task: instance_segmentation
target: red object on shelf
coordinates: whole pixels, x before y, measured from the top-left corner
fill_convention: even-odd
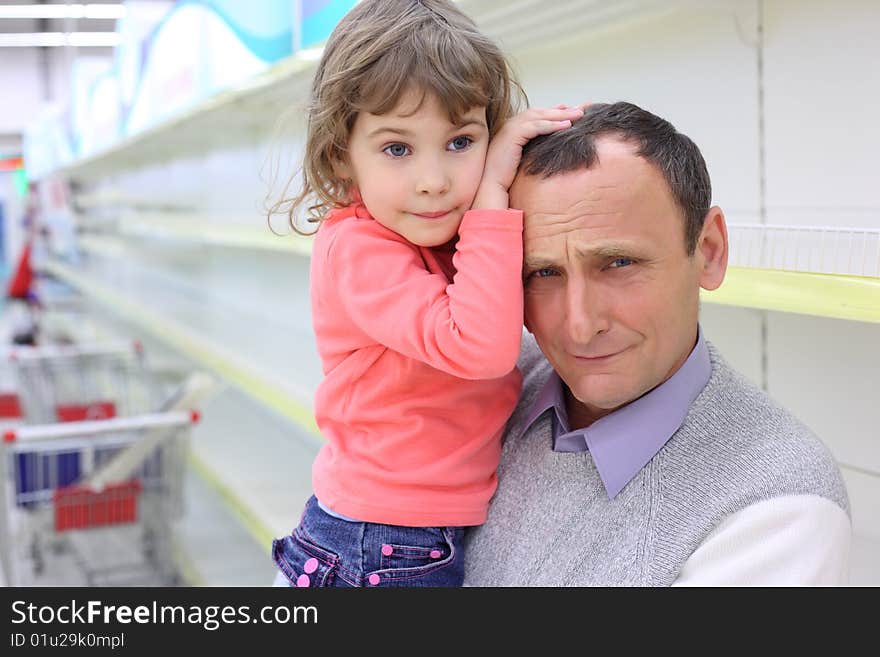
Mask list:
[[[0,172],[10,172],[20,170],[24,168],[24,162],[22,157],[5,157],[0,159]]]
[[[56,407],[56,413],[57,419],[61,422],[69,422],[87,420],[95,420],[112,418],[116,416],[115,403],[107,401],[99,401],[89,404],[80,404],[60,405]]]
[[[55,530],[61,532],[73,529],[81,529],[134,522],[137,518],[137,501],[142,486],[137,479],[117,484],[109,485],[100,492],[96,492],[85,486],[71,486],[56,489],[53,494],[55,515],[54,520]]]
[[[7,292],[7,297],[26,300],[33,284],[33,272],[30,261],[31,251],[31,247],[30,243],[26,243],[22,251],[16,271],[10,280],[9,286]]]
[[[0,393],[0,419],[21,419],[23,415],[19,397],[16,393]]]

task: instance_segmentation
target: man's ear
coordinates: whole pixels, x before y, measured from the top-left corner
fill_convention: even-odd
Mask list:
[[[722,284],[726,272],[728,260],[728,238],[726,224],[722,210],[717,206],[713,206],[708,211],[705,217],[703,227],[697,243],[695,255],[698,260],[700,286],[707,290],[715,290]]]

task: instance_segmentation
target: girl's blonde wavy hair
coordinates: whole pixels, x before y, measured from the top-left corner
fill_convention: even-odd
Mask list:
[[[410,89],[419,89],[423,95],[433,94],[448,111],[450,120],[455,124],[473,107],[485,107],[490,138],[527,100],[506,59],[494,42],[479,31],[473,22],[450,2],[443,0],[365,0],[354,7],[337,25],[328,39],[312,85],[300,192],[291,198],[283,198],[269,209],[269,218],[276,214],[286,215],[293,230],[301,234],[309,234],[297,227],[296,214],[305,206],[308,212],[308,222],[317,224],[330,209],[350,204],[351,182],[339,178],[334,171],[334,163],[345,162],[348,139],[358,113],[365,112],[381,115],[393,110],[402,96]]]

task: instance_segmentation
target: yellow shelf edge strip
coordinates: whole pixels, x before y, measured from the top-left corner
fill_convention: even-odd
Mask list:
[[[223,503],[241,523],[248,533],[259,545],[264,547],[268,555],[272,541],[276,536],[264,522],[258,518],[258,514],[235,493],[211,467],[206,464],[204,460],[191,451],[188,457],[188,462],[190,466],[203,480],[207,484],[214,489]]]
[[[880,278],[807,273],[752,268],[730,267],[724,282],[718,290],[710,292],[703,289],[701,296],[703,301],[710,303],[875,323],[880,323]]]
[[[173,534],[171,549],[173,562],[176,566],[184,585],[191,587],[202,587],[207,585],[207,582],[186,549],[181,545],[178,537]]]
[[[49,262],[44,266],[48,271],[61,278],[129,320],[145,328],[166,343],[199,361],[205,363],[203,349],[190,350],[192,340],[184,331],[164,326],[157,332],[157,326],[164,321],[146,313],[120,296],[97,284],[66,266],[56,262]],[[233,365],[224,365],[223,358],[211,354],[209,367],[261,401],[281,412],[300,426],[313,433],[318,434],[311,411],[297,401],[277,392],[275,387],[253,376],[245,375]],[[190,451],[187,461],[198,475],[220,495],[221,500],[239,520],[246,530],[259,545],[269,546],[275,535],[250,507],[225,484],[220,476],[199,457]],[[203,580],[195,566],[181,551],[176,555],[185,579],[196,584]],[[175,331],[184,335],[171,336]]]
[[[159,225],[152,227],[139,225],[131,227],[123,227],[118,235],[111,236],[83,235],[78,236],[78,244],[83,250],[110,255],[118,255],[126,242],[126,237],[131,238],[169,239],[199,245],[212,245],[252,250],[284,252],[307,257],[311,257],[312,243],[309,238],[287,235],[275,235],[253,231],[213,226],[213,228],[203,227],[175,228],[165,225]]]
[[[310,257],[312,248],[312,240],[307,237],[287,233],[278,235],[272,233],[267,225],[245,226],[241,225],[225,226],[218,222],[214,223],[202,221],[140,221],[120,224],[120,232],[124,235],[153,238],[167,238],[203,244],[211,244],[250,249],[290,252]]]
[[[212,370],[230,383],[311,433],[320,436],[310,404],[283,391],[280,385],[240,362],[223,348],[208,341],[202,336],[193,336],[190,331],[174,320],[145,310],[105,286],[95,282],[72,268],[56,261],[49,261],[44,268],[107,307],[113,312],[142,327],[159,340]]]

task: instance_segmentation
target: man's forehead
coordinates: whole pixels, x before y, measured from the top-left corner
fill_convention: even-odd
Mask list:
[[[511,205],[527,214],[551,214],[607,206],[609,210],[616,206],[648,203],[665,206],[675,202],[664,175],[654,164],[638,154],[637,146],[617,137],[608,136],[596,139],[597,160],[592,167],[554,173],[548,176],[518,173],[510,189]]]
[[[631,220],[623,213],[591,213],[587,212],[560,215],[536,214],[524,226],[524,255],[527,260],[548,258],[552,255],[570,251],[578,253],[582,256],[605,257],[631,255],[649,250],[656,237],[651,229],[645,230],[645,222]]]
[[[597,143],[600,159],[594,167],[554,174],[548,177],[519,175],[510,190],[511,206],[524,211],[524,238],[527,257],[545,251],[555,251],[564,246],[554,238],[564,238],[567,248],[599,255],[649,250],[651,243],[665,240],[670,229],[676,234],[683,229],[679,210],[663,175],[653,164],[637,154],[634,145],[615,139],[608,139]]]
[[[510,191],[511,206],[523,210],[526,230],[550,231],[582,229],[614,224],[623,218],[638,214],[652,214],[669,206],[662,194],[656,188],[643,178],[628,176],[623,172],[615,171],[607,175],[594,175],[593,170],[583,170],[559,174],[546,178],[529,177]]]
[[[574,199],[588,199],[595,196],[595,192],[614,188],[631,192],[648,183],[660,183],[665,185],[665,180],[657,169],[646,159],[638,154],[636,145],[611,136],[596,139],[597,161],[589,168],[585,167],[551,174],[546,177],[542,175],[529,175],[521,172],[516,176],[510,191],[511,195],[527,202],[541,201],[549,198],[570,197]]]

